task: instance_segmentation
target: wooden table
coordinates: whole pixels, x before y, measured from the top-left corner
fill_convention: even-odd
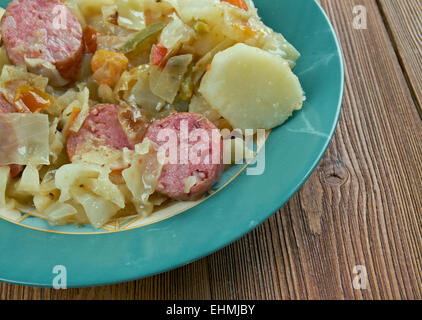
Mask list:
[[[117,285],[84,289],[56,290],[0,284],[0,299],[411,299],[422,298],[422,29],[422,0],[321,0],[322,5],[331,19],[342,43],[346,64],[346,82],[344,103],[339,126],[332,142],[322,162],[303,188],[267,222],[240,240],[215,254],[179,269],[146,279]],[[357,5],[364,5],[367,13],[367,29],[355,29],[352,24],[358,12],[352,9]],[[367,275],[366,290],[364,278],[365,270]]]

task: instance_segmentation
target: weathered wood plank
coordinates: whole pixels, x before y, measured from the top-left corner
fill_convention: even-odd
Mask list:
[[[404,70],[422,118],[422,2],[419,0],[408,0],[404,1],[390,0],[378,0],[381,11],[387,23],[391,38],[397,50],[403,70]]]
[[[244,239],[210,257],[210,274],[213,297],[240,298],[282,298],[341,299],[420,298],[422,294],[421,259],[422,243],[421,164],[422,152],[422,126],[406,82],[375,1],[350,1],[322,0],[322,4],[333,21],[342,43],[346,62],[346,92],[340,124],[334,139],[319,168],[295,197],[275,216]],[[353,6],[362,4],[366,7],[368,15],[368,30],[353,30]],[[366,290],[356,290],[353,286],[353,268],[359,265],[365,266],[368,274],[368,286]],[[235,284],[236,291],[222,289],[225,284]],[[250,268],[246,278],[243,269],[249,264]]]

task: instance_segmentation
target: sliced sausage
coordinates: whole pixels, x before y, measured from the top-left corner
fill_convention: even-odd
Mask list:
[[[225,168],[222,159],[222,155],[223,145],[221,136],[217,127],[201,115],[192,113],[176,113],[162,120],[157,120],[150,125],[145,136],[160,146],[167,144],[170,140],[169,138],[165,139],[167,132],[175,132],[177,136],[177,151],[180,156],[180,149],[184,149],[185,155],[183,156],[184,160],[178,155],[178,163],[169,162],[163,166],[162,173],[157,184],[156,191],[176,200],[193,200],[198,199],[204,195],[219,179]],[[206,150],[206,152],[199,151],[196,155],[200,161],[197,160],[193,161],[190,155],[194,152],[192,148],[199,145],[203,143],[201,150]],[[201,129],[203,133],[208,135],[208,140],[201,141],[200,135],[191,135],[196,129]],[[183,130],[190,137],[183,143],[188,145],[188,149],[181,147],[181,134]],[[164,134],[163,129],[171,129]],[[218,160],[212,161],[213,155]],[[188,181],[193,177],[193,182]],[[167,156],[171,157],[170,151]],[[191,184],[187,189],[187,185]]]
[[[63,4],[57,0],[14,0],[9,3],[1,22],[1,34],[10,60],[16,65],[20,65],[25,63],[24,58],[36,58],[45,60],[55,65],[62,77],[69,80],[73,80],[78,72],[83,56],[83,34],[81,25],[75,15]]]
[[[75,156],[79,156],[88,151],[104,146],[120,150],[126,147],[132,151],[136,144],[142,142],[143,137],[147,126],[147,120],[134,108],[110,104],[101,104],[91,108],[90,112],[79,131],[75,133],[71,132],[68,137],[67,142],[67,152],[71,162]]]
[[[14,106],[7,101],[1,93],[0,94],[0,113],[12,113],[17,112],[17,111]],[[13,178],[17,177],[23,170],[25,166],[14,164],[10,165],[9,164],[10,170],[10,176]]]

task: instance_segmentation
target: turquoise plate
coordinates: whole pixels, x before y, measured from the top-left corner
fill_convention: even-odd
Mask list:
[[[285,125],[272,131],[268,138],[265,149],[265,171],[261,176],[246,175],[245,166],[235,166],[225,174],[222,180],[206,200],[192,205],[182,213],[161,221],[125,228],[123,223],[116,223],[116,229],[94,230],[87,226],[80,228],[73,226],[53,228],[40,219],[25,216],[0,219],[0,281],[29,285],[51,287],[58,271],[54,266],[65,266],[68,287],[78,287],[110,284],[142,278],[178,267],[210,254],[234,241],[266,220],[285,203],[301,186],[313,171],[323,155],[334,133],[339,116],[343,94],[344,72],[341,51],[334,31],[327,17],[318,3],[312,0],[254,0],[265,23],[281,33],[301,52],[302,56],[294,71],[299,77],[307,96],[303,109],[295,114]],[[4,8],[8,1],[1,0],[0,4]]]

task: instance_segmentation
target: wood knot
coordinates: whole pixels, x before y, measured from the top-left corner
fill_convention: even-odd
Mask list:
[[[350,172],[342,161],[334,160],[336,161],[327,161],[320,164],[318,168],[321,183],[326,185],[333,186],[341,186],[347,182],[350,176]]]

